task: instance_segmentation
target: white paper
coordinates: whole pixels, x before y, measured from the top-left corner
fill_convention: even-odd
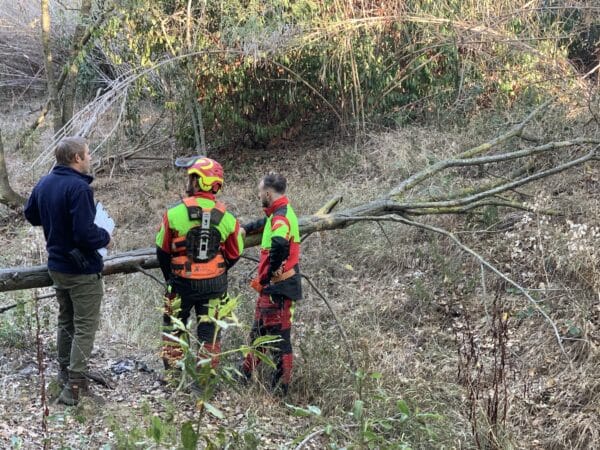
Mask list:
[[[115,221],[111,218],[101,202],[96,203],[96,214],[94,222],[96,225],[104,229],[112,236],[115,226]],[[104,258],[107,254],[107,248],[102,248],[97,250],[100,255]]]

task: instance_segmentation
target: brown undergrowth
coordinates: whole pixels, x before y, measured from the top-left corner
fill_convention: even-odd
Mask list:
[[[597,373],[600,314],[598,250],[598,167],[592,164],[524,188],[515,193],[535,207],[533,213],[490,209],[481,214],[421,218],[428,223],[453,230],[457,237],[526,289],[557,326],[567,354],[562,354],[550,325],[523,295],[481,268],[478,262],[442,237],[394,223],[362,223],[342,230],[311,234],[303,244],[302,269],[328,299],[346,333],[359,370],[352,374],[347,352],[330,311],[308,284],[296,311],[294,337],[296,361],[294,385],[288,403],[309,412],[304,417],[271,396],[260,383],[238,391],[223,385],[214,400],[224,413],[224,419],[207,418],[203,426],[210,432],[228,434],[233,448],[293,448],[314,432],[303,448],[349,447],[358,448],[594,448],[599,437],[598,415],[600,384]],[[222,198],[244,222],[261,214],[255,188],[261,174],[272,169],[282,171],[289,179],[289,196],[299,216],[312,213],[333,195],[344,194],[344,206],[355,205],[378,196],[432,160],[444,158],[495,134],[497,124],[478,119],[465,129],[439,131],[435,126],[415,126],[373,135],[358,147],[321,139],[319,145],[298,142],[295,147],[262,152],[246,150],[211,155],[225,164],[226,184]],[[74,410],[51,405],[48,436],[53,446],[133,448],[152,445],[152,416],[174,425],[195,417],[194,399],[159,382],[160,301],[162,288],[148,276],[135,274],[107,277],[102,322],[93,359],[93,367],[107,371],[119,359],[128,358],[145,364],[151,372],[134,371],[114,377],[115,391],[96,388],[107,400],[106,407]],[[0,317],[1,382],[4,391],[0,437],[3,446],[28,448],[42,444],[30,292],[0,293],[2,305],[16,302],[20,306]],[[95,181],[96,195],[116,219],[115,252],[151,246],[164,208],[177,200],[183,189],[182,175],[164,161],[141,160],[105,170]],[[2,223],[2,266],[37,264],[44,260],[43,235],[13,215]],[[247,328],[225,330],[224,348],[242,345],[251,322],[254,296],[247,286],[256,264],[243,259],[231,273],[231,294],[241,296],[240,318]],[[55,374],[53,334],[56,307],[50,298],[40,306],[49,379]],[[35,181],[26,171],[28,156],[8,155],[17,190],[26,194]],[[427,192],[442,192],[463,186],[466,173],[428,184]],[[542,137],[558,122],[536,122],[529,131]],[[556,113],[574,134],[585,120]],[[550,217],[534,211],[548,207],[559,209],[564,215]],[[180,151],[173,147],[156,149],[156,156],[173,155]],[[223,364],[236,365],[236,359],[225,358]],[[504,358],[501,373],[497,357],[502,353]]]

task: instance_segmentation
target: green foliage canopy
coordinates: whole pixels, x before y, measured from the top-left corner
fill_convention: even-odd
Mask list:
[[[143,87],[134,92],[139,96],[148,95],[177,113],[177,135],[184,146],[192,146],[195,126],[205,132],[214,147],[240,142],[255,146],[264,146],[280,136],[291,138],[308,124],[362,131],[373,123],[387,126],[394,125],[451,107],[462,112],[492,105],[495,101],[510,102],[523,93],[535,102],[554,72],[567,69],[559,62],[566,58],[571,41],[551,38],[567,26],[572,31],[577,24],[557,19],[542,8],[527,8],[528,2],[500,1],[457,2],[453,0],[412,2],[394,1],[356,3],[346,0],[257,0],[208,2],[123,0],[101,34],[102,46],[112,66],[149,67],[164,59],[190,55],[162,68],[160,74],[139,80]]]

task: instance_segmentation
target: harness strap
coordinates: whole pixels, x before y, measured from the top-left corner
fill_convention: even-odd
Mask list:
[[[187,197],[182,200],[187,209],[191,227],[185,236],[180,236],[172,240],[172,248],[171,269],[174,275],[184,278],[206,282],[226,275],[227,265],[219,246],[220,235],[217,228],[226,213],[226,206],[220,202],[216,202],[213,208],[203,208],[199,206],[196,197]]]
[[[221,221],[226,211],[226,206],[223,202],[216,201],[214,207],[209,209],[204,209],[199,206],[197,202],[195,197],[187,197],[182,200],[188,210],[188,218],[191,220],[202,220],[204,212],[210,212],[210,223],[216,227]]]
[[[182,270],[191,271],[192,265],[192,263],[188,262],[186,262],[181,264],[173,263],[172,262],[171,267],[174,271],[177,270]],[[226,268],[226,263],[224,262],[220,262],[216,264],[218,268]]]

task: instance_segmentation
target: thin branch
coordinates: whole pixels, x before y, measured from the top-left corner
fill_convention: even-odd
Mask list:
[[[502,185],[508,181],[517,179],[530,172],[534,167],[534,163],[530,162],[517,168],[509,174],[498,177],[494,174],[490,175],[499,179],[478,186],[465,188],[453,193],[442,196],[433,196],[428,199],[428,201],[435,201],[448,200],[486,191]]]
[[[390,238],[389,237],[383,226],[380,222],[377,222],[377,224],[388,243],[391,249],[392,247],[393,249],[393,245]]]
[[[555,97],[552,97],[534,110],[521,122],[513,127],[505,133],[487,142],[472,148],[458,155],[456,159],[464,159],[473,157],[485,152],[498,145],[516,136],[520,135],[527,124],[554,101]],[[387,198],[395,197],[414,187],[421,182],[442,170],[445,168],[445,161],[441,161],[428,167],[408,178],[401,183],[387,194]]]
[[[460,248],[474,257],[489,270],[516,288],[531,302],[534,307],[546,320],[551,326],[554,332],[556,339],[561,351],[572,368],[572,361],[567,354],[565,349],[562,343],[562,339],[556,325],[548,315],[529,294],[527,289],[523,287],[501,272],[494,266],[484,258],[462,242],[452,233],[444,229],[413,221],[397,215],[386,215],[384,216],[372,216],[354,217],[353,220],[358,221],[390,221],[399,222],[408,225],[413,226],[444,235],[452,240]]]
[[[555,210],[534,208],[518,202],[506,200],[501,200],[485,199],[473,203],[462,206],[441,207],[417,209],[401,209],[405,214],[418,216],[423,215],[459,214],[465,213],[484,206],[493,206],[509,208],[531,212],[535,212],[550,216],[558,216],[562,214]]]
[[[300,450],[306,444],[315,437],[324,432],[326,432],[324,428],[315,431],[311,433],[307,436],[296,446],[294,450]]]
[[[166,283],[161,280],[157,277],[148,271],[144,269],[139,265],[136,265],[135,267],[137,271],[151,278],[161,285],[161,287],[166,288]]]
[[[595,159],[597,151],[600,147],[600,144],[585,155],[579,158],[557,166],[545,171],[539,172],[530,176],[504,184],[489,190],[469,196],[453,200],[434,202],[410,203],[398,204],[403,210],[422,208],[432,208],[458,206],[468,204],[490,196],[498,194],[534,181],[550,176],[586,162]]]
[[[345,345],[349,358],[351,368],[353,373],[356,372],[357,368],[358,367],[351,350],[350,342],[337,316],[328,300],[326,298],[316,286],[309,277],[303,274],[301,275],[309,284],[317,294],[325,303],[332,315],[337,328],[342,339]]]
[[[127,98],[125,94],[122,99],[121,103],[118,117],[114,123],[112,128],[109,132],[99,144],[95,147],[91,153],[94,154],[103,146],[112,135],[117,128],[119,124],[120,124],[125,113],[127,108]]]
[[[3,313],[12,309],[18,306],[18,302],[17,304],[12,304],[4,307],[0,307],[0,313]]]
[[[442,166],[441,170],[448,168],[455,167],[478,165],[508,161],[538,154],[551,150],[583,144],[600,144],[600,139],[582,138],[566,141],[550,142],[539,146],[512,152],[474,158],[458,159],[450,159],[438,162]]]
[[[46,293],[48,294],[38,295],[33,296],[36,300],[40,300],[49,298],[54,297],[56,296],[56,292]],[[18,306],[19,304],[20,303],[16,303],[14,304],[9,305],[0,308],[0,313],[3,313],[12,309]]]

